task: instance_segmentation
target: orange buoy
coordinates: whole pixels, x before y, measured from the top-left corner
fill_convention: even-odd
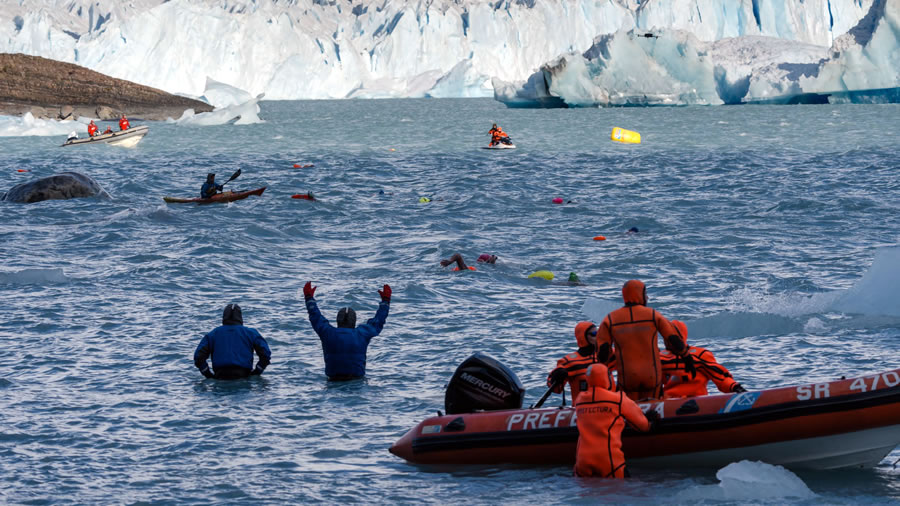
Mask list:
[[[297,163],[293,164],[293,168],[300,168],[300,164],[295,164]]]
[[[606,240],[605,236],[599,235],[593,238],[594,241],[602,241]]]
[[[306,194],[298,194],[292,195],[292,197],[290,198],[297,199],[302,199],[306,200],[315,201],[316,200],[312,193],[310,192]]]
[[[30,170],[26,169],[17,169],[17,172],[21,172],[19,173],[26,172],[30,172]]]

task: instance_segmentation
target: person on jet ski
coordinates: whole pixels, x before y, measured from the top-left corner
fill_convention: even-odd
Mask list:
[[[208,173],[206,182],[202,185],[201,190],[201,198],[209,198],[222,191],[224,187],[223,185],[219,185],[215,183],[215,173]]]
[[[499,127],[494,123],[489,133],[492,136],[490,145],[494,146],[500,143],[508,144],[512,144],[512,142],[507,134]]]
[[[243,378],[253,375],[260,375],[270,363],[271,352],[266,341],[256,329],[243,326],[243,322],[241,308],[236,304],[228,304],[223,311],[222,325],[205,335],[196,349],[194,356],[195,365],[205,377],[226,380]],[[253,356],[254,350],[259,358],[255,368],[253,368]],[[212,371],[206,360],[212,356]]]
[[[744,393],[746,389],[736,382],[728,370],[717,362],[713,354],[704,348],[687,345],[687,339],[688,331],[685,323],[674,319],[671,322],[688,347],[688,353],[692,356],[696,373],[692,375],[685,371],[683,361],[668,351],[663,351],[660,356],[664,378],[664,398],[681,398],[708,395],[707,385],[711,380],[722,393]]]

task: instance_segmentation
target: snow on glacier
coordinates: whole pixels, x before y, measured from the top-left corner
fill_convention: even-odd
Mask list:
[[[26,53],[78,64],[106,74],[181,94],[201,96],[209,79],[273,99],[426,96],[491,96],[494,82],[523,82],[544,63],[589,49],[596,37],[624,31],[683,30],[703,44],[731,37],[762,36],[827,47],[857,24],[878,0],[536,0],[326,0],[29,0],[0,3],[0,51]],[[683,78],[672,95],[692,94]],[[661,64],[655,77],[661,79],[676,71]],[[705,80],[696,96],[711,103]]]

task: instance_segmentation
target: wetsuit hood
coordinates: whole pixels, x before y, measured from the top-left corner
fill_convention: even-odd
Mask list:
[[[344,307],[339,310],[336,321],[338,328],[355,328],[356,324],[356,313],[352,308],[348,307]]]
[[[236,304],[228,304],[225,308],[223,312],[222,323],[224,325],[243,325],[242,312],[240,306]]]
[[[687,346],[688,331],[685,323],[681,321],[677,320],[671,320],[670,323],[675,327],[677,331],[680,335],[683,341],[685,346]]]
[[[595,363],[588,367],[586,374],[587,382],[589,386],[597,388],[609,389],[610,385],[608,368],[604,364]]]
[[[646,289],[645,285],[639,280],[630,280],[624,284],[622,290],[623,299],[626,305],[647,305]]]
[[[583,321],[576,324],[574,332],[579,349],[592,345],[592,343],[588,340],[587,333],[592,327],[596,327],[592,322],[588,321]]]

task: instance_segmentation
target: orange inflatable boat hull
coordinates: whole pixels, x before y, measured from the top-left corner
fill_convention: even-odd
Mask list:
[[[848,379],[735,394],[716,395],[642,403],[642,410],[655,409],[662,417],[657,429],[647,434],[625,429],[623,447],[629,466],[719,467],[741,460],[757,460],[791,468],[810,469],[831,469],[875,466],[900,443],[900,368],[888,372]],[[409,431],[390,448],[391,453],[417,464],[452,465],[492,464],[573,465],[578,435],[574,409],[557,407],[447,415],[428,418]]]

